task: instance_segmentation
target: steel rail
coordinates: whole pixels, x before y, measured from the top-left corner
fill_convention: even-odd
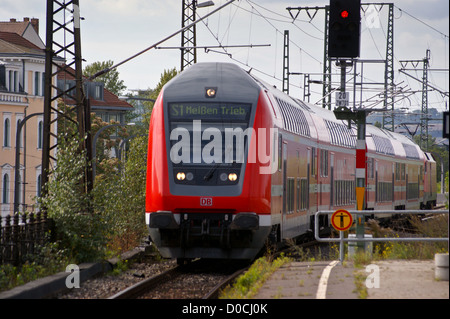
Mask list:
[[[119,292],[114,295],[109,297],[108,299],[132,299],[137,297],[156,286],[162,283],[177,277],[181,274],[179,270],[180,270],[180,265],[170,269],[160,274],[154,276],[146,280],[137,283]]]

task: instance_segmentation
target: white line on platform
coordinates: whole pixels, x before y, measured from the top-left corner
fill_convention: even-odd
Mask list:
[[[334,266],[340,262],[338,261],[332,261],[323,271],[318,285],[318,289],[316,295],[316,299],[326,299],[326,294],[328,279],[331,271]]]

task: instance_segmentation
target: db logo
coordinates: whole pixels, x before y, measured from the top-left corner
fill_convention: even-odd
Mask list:
[[[200,200],[200,205],[203,206],[212,206],[213,202],[213,199],[210,197],[201,197]]]

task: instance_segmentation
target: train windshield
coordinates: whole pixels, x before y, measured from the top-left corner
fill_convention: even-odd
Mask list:
[[[170,136],[170,156],[172,163],[177,166],[184,165],[194,166],[201,165],[210,165],[231,166],[237,163],[243,163],[245,159],[247,146],[251,131],[249,128],[249,122],[251,111],[251,104],[224,103],[171,103],[168,108]]]

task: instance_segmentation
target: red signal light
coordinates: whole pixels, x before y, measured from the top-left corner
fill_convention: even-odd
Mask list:
[[[345,10],[341,12],[341,17],[344,18],[344,19],[349,17],[349,12],[346,10]]]

